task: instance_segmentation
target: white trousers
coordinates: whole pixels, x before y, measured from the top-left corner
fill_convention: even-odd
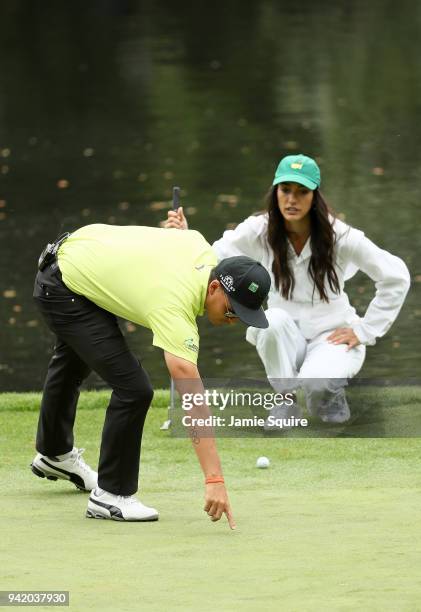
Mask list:
[[[340,391],[347,385],[347,380],[355,376],[361,368],[365,358],[366,348],[363,344],[348,350],[345,344],[335,345],[327,342],[327,338],[334,330],[327,331],[310,340],[305,338],[292,318],[287,312],[280,308],[269,308],[265,313],[269,323],[269,327],[265,329],[249,327],[246,336],[247,341],[255,346],[264,366],[269,382],[277,392],[285,392],[302,388],[306,391],[307,401],[312,404]]]

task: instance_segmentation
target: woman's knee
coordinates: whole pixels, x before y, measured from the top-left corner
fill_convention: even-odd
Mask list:
[[[343,379],[347,380],[353,378],[360,370],[364,363],[366,351],[365,346],[360,345],[348,351],[347,345],[332,345],[327,343],[322,349],[310,354],[305,360],[300,369],[299,377],[311,381],[316,385],[316,379],[321,380],[320,384],[326,388],[335,384],[333,381]]]
[[[289,326],[294,325],[294,322],[290,314],[289,314],[284,310],[280,308],[269,308],[265,313],[269,323],[269,327],[267,329],[275,330],[284,328]]]
[[[264,312],[270,326],[264,329],[256,328],[248,328],[246,338],[250,343],[256,346],[258,342],[261,343],[268,343],[272,342],[277,343],[282,335],[289,329],[296,325],[295,324],[291,316],[285,311],[279,308],[271,308]]]

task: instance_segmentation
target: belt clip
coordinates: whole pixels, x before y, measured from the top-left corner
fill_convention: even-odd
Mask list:
[[[48,243],[44,250],[42,252],[38,260],[38,270],[42,271],[56,260],[57,251],[61,245],[71,234],[67,232],[63,234],[52,243]]]

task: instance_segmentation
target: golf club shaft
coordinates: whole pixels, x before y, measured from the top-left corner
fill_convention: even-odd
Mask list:
[[[173,195],[172,206],[174,211],[177,211],[180,205],[180,188],[177,186],[173,186]],[[172,411],[175,406],[175,387],[173,379],[171,377],[170,388],[170,410]],[[171,419],[171,413],[168,418]]]

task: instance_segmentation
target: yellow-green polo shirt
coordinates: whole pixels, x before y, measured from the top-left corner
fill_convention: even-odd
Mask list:
[[[58,252],[58,261],[64,283],[74,292],[84,296],[102,308],[118,316],[151,329],[153,333],[153,345],[196,364],[200,341],[195,317],[204,313],[204,305],[210,271],[217,263],[217,259],[211,247],[199,232],[191,230],[184,231],[140,226],[117,226],[101,224],[84,226],[76,231],[63,243]]]

